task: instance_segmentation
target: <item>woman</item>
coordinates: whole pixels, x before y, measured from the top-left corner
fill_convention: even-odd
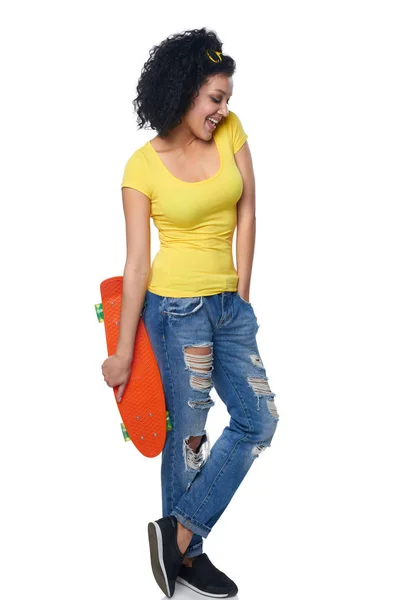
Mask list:
[[[224,511],[257,456],[271,444],[279,418],[256,342],[257,319],[249,299],[250,282],[255,240],[255,183],[247,136],[237,115],[227,108],[233,89],[234,59],[222,54],[222,45],[215,33],[204,28],[171,36],[154,48],[142,71],[134,103],[140,129],[148,122],[159,134],[135,151],[126,164],[121,187],[126,224],[127,258],[124,272],[119,341],[116,353],[103,363],[104,378],[111,387],[119,386],[117,400],[122,397],[129,378],[135,334],[140,314],[143,319],[160,369],[167,407],[173,424],[163,448],[161,472],[163,517],[148,524],[151,561],[154,577],[166,596],[171,597],[178,581],[210,597],[236,596],[239,588],[230,578],[215,567],[203,550],[203,542]],[[210,396],[212,386],[226,405],[231,420],[211,449],[208,434],[205,428],[208,411],[215,403]],[[159,231],[160,249],[150,267],[150,216]],[[232,238],[237,225],[236,270],[232,258]]]

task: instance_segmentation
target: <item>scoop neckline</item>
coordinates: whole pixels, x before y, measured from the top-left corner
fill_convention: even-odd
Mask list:
[[[182,184],[191,185],[197,185],[209,182],[213,180],[219,176],[222,171],[223,167],[223,160],[222,155],[216,138],[214,134],[213,139],[215,143],[219,157],[220,162],[220,166],[218,171],[212,176],[206,179],[195,182],[188,182],[180,179],[171,173],[164,163],[161,159],[158,153],[152,145],[148,139],[147,145],[149,145],[152,150],[157,157],[159,161],[164,169],[169,175],[171,177],[177,181]]]

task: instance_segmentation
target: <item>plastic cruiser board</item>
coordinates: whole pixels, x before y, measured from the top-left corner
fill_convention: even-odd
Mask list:
[[[130,378],[120,402],[116,401],[118,386],[113,388],[115,399],[124,425],[129,437],[138,450],[146,457],[154,457],[160,454],[165,443],[167,427],[165,399],[160,371],[142,317],[140,316],[136,333],[133,354],[131,373]],[[123,276],[118,276],[104,280],[100,285],[108,357],[116,352],[119,336],[119,327],[122,296]]]

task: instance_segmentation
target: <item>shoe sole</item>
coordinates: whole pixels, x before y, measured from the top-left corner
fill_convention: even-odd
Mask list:
[[[152,569],[155,580],[165,595],[170,599],[171,596],[168,579],[163,559],[163,548],[162,533],[158,524],[154,522],[150,522],[148,525],[148,532],[150,551]]]
[[[200,594],[204,595],[208,597],[218,598],[222,598],[231,597],[237,595],[238,592],[232,593],[216,594],[212,593],[208,593],[196,587],[188,582],[184,579],[179,576],[178,576],[176,580],[178,582],[186,586]]]

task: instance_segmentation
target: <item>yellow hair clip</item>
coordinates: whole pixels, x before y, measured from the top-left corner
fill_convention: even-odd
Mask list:
[[[211,52],[213,52],[218,56],[219,60],[215,60],[210,56],[209,51],[208,49],[206,52],[210,60],[211,60],[216,63],[217,62],[222,62],[223,58],[222,60],[221,52],[215,50],[211,50]]]

